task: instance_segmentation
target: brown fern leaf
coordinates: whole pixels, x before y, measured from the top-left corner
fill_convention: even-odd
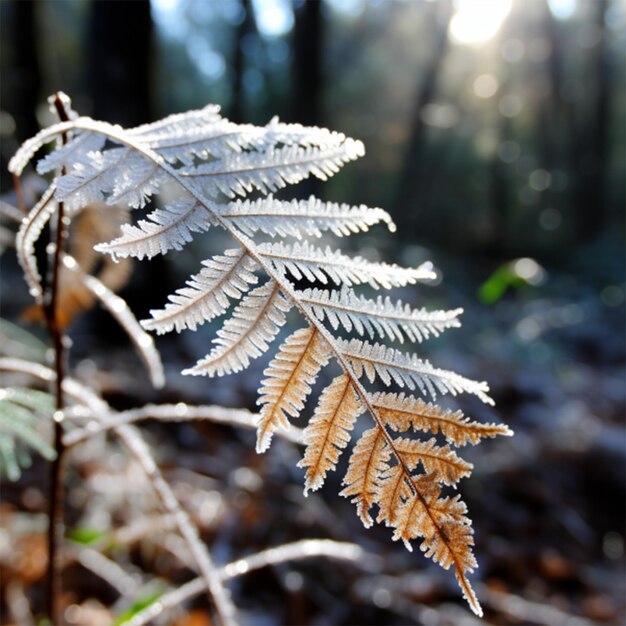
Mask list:
[[[440,431],[448,442],[460,447],[470,443],[474,445],[484,438],[492,438],[498,436],[512,436],[512,432],[506,425],[491,423],[482,423],[471,420],[460,411],[454,411],[446,410],[439,406],[424,402],[410,395],[391,393],[375,393],[370,396],[371,405],[378,410],[385,424],[397,432],[403,432],[412,427],[415,431],[431,432],[436,435]]]
[[[372,526],[373,520],[369,513],[370,509],[377,501],[377,494],[380,482],[388,465],[391,454],[391,450],[387,444],[382,429],[375,427],[364,432],[356,444],[350,457],[348,469],[343,481],[346,486],[339,494],[346,497],[353,497],[351,502],[357,505],[357,513],[367,529]]]
[[[412,539],[423,538],[419,548],[431,559],[445,569],[454,566],[456,576],[464,596],[476,614],[482,617],[482,610],[466,574],[471,572],[478,566],[472,550],[474,544],[472,527],[464,514],[466,507],[458,498],[440,498],[441,490],[434,475],[424,474],[412,480],[413,491],[407,499],[397,501],[394,522],[395,530],[393,540],[402,539],[408,549],[412,550],[410,543]]]
[[[377,494],[377,502],[379,506],[379,514],[376,521],[379,523],[385,522],[387,526],[394,526],[396,522],[396,517],[399,506],[399,503],[406,501],[410,497],[412,492],[406,479],[406,470],[400,463],[387,468],[379,478]]]
[[[436,438],[432,438],[428,441],[424,441],[400,437],[394,440],[394,449],[408,469],[414,469],[420,462],[426,473],[431,474],[434,479],[446,485],[454,485],[461,479],[470,475],[473,468],[472,464],[462,460],[448,445],[441,447],[436,445]]]
[[[304,407],[304,403],[321,368],[328,363],[329,354],[327,346],[320,337],[318,331],[310,326],[296,331],[286,339],[279,349],[278,353],[264,372],[267,378],[262,381],[262,386],[259,390],[260,396],[256,404],[262,405],[257,432],[257,452],[263,452],[269,447],[273,433],[279,428],[289,429],[288,416],[298,417]]]
[[[350,433],[358,416],[364,411],[364,406],[356,394],[354,387],[349,377],[345,374],[335,378],[322,394],[313,416],[304,431],[304,438],[307,445],[303,459],[298,463],[299,467],[308,468],[305,477],[305,496],[309,490],[314,491],[322,486],[327,472],[335,469],[340,455],[350,440]]]
[[[123,259],[123,263],[118,263],[109,258],[104,258],[93,249],[94,245],[113,236],[121,224],[129,218],[129,210],[116,205],[107,206],[99,202],[94,202],[79,211],[72,220],[69,232],[68,251],[84,274],[91,274],[97,277],[104,286],[115,292],[123,288],[129,280],[132,269],[132,259]],[[97,299],[77,274],[62,265],[60,269],[61,277],[59,281],[60,287],[57,297],[57,323],[60,328],[66,328],[81,314],[93,307]],[[21,318],[27,322],[42,322],[44,318],[43,308],[36,304],[24,310]]]

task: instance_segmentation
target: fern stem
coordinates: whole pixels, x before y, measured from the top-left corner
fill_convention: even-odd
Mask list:
[[[17,174],[13,173],[12,176],[14,188],[16,195],[17,204],[19,209],[21,213],[26,214],[27,212],[24,197],[23,191],[20,178]]]
[[[50,464],[48,504],[48,533],[47,537],[48,559],[46,589],[48,615],[54,625],[63,623],[60,611],[60,605],[62,565],[58,549],[62,543],[64,534],[64,521],[63,510],[64,492],[62,476],[65,447],[63,441],[63,409],[65,405],[63,383],[65,374],[64,363],[64,337],[58,315],[58,297],[60,286],[60,264],[65,235],[65,224],[64,203],[60,201],[57,205],[57,216],[54,251],[52,261],[51,278],[48,297],[43,306],[46,321],[53,346],[55,379],[54,390],[56,410],[54,416],[54,448],[57,456]],[[58,93],[53,103],[62,122],[69,121],[64,101]],[[67,142],[67,133],[62,133],[61,138],[62,145]]]

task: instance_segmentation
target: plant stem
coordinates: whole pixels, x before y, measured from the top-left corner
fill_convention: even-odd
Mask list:
[[[61,583],[61,560],[59,556],[59,547],[63,541],[64,531],[63,507],[64,495],[62,470],[65,447],[63,441],[63,411],[64,405],[63,382],[65,373],[64,368],[64,332],[59,322],[58,311],[58,297],[60,285],[60,272],[61,256],[65,235],[65,226],[64,203],[58,202],[54,252],[52,260],[51,277],[47,300],[44,304],[44,313],[54,352],[55,387],[54,442],[56,457],[51,463],[49,478],[48,519],[48,559],[46,593],[48,616],[55,626],[63,623],[59,603],[62,588]],[[68,117],[62,97],[58,93],[54,100],[54,105],[61,121],[67,121]],[[62,144],[67,143],[67,136],[62,134]]]
[[[24,199],[24,196],[21,184],[21,181],[18,175],[14,174],[12,175],[14,187],[16,195],[17,203],[19,209],[22,213],[26,214],[26,207]]]

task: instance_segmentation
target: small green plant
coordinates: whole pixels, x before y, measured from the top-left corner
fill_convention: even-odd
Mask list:
[[[445,394],[471,393],[491,405],[487,384],[436,367],[400,345],[418,343],[459,325],[461,310],[429,311],[381,296],[372,297],[371,292],[416,284],[434,277],[430,263],[412,269],[370,261],[312,243],[324,233],[347,236],[383,222],[393,231],[392,218],[382,209],[323,202],[315,198],[288,201],[273,197],[273,192],[313,175],[324,180],[364,153],[363,144],[340,133],[272,120],[267,126],[237,125],[221,117],[215,105],[128,130],[81,116],[70,109],[68,98],[59,93],[52,101],[62,120],[23,144],[9,164],[16,177],[43,146],[55,140],[56,148],[38,162],[38,173],[53,176],[49,189],[23,219],[16,240],[17,254],[32,296],[42,306],[55,348],[55,437],[53,470],[53,483],[60,483],[59,466],[65,446],[87,440],[90,432],[72,425],[63,366],[63,330],[58,303],[64,280],[71,276],[118,317],[141,351],[157,385],[163,383],[160,361],[148,332],[188,331],[223,315],[211,352],[183,373],[213,377],[239,372],[268,351],[294,308],[300,325],[278,346],[261,382],[258,417],[254,419],[259,453],[266,451],[274,434],[288,431],[291,419],[300,418],[322,368],[334,368],[334,377],[322,392],[303,434],[304,454],[299,466],[305,469],[305,492],[318,489],[350,443],[358,416],[368,414],[369,424],[352,447],[342,494],[352,500],[365,527],[384,522],[409,549],[415,539],[424,553],[446,569],[452,567],[464,596],[477,616],[483,614],[467,575],[476,567],[471,523],[460,495],[446,495],[445,490],[471,474],[472,466],[452,449],[511,432],[505,425],[480,423],[430,402]],[[86,210],[112,211],[121,205],[142,210],[156,192],[167,186],[171,200],[133,224],[122,224],[120,236],[94,247],[115,260],[133,257],[139,260],[181,249],[197,235],[217,227],[232,237],[233,247],[204,261],[198,272],[140,327],[126,306],[103,282],[85,272],[64,245],[68,223]],[[177,504],[138,431],[128,423],[160,413],[164,419],[198,418],[191,406],[181,412],[170,406],[117,414],[83,389],[81,402],[97,418],[91,432],[113,428],[138,459],[190,547],[222,622],[235,623],[235,612],[221,577],[188,517]],[[55,216],[50,280],[42,281],[34,252],[36,240]],[[49,545],[52,555],[59,548],[52,531]],[[59,517],[54,498],[49,518]]]

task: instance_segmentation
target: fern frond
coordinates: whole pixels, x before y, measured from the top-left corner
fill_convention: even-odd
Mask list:
[[[183,371],[183,374],[218,376],[240,371],[247,368],[252,358],[257,358],[266,352],[286,320],[285,315],[290,309],[292,305],[281,293],[278,285],[273,281],[268,281],[245,296],[235,308],[231,317],[225,321],[223,328],[217,332],[217,338],[212,341],[218,346],[205,358],[201,360],[192,368]]]
[[[262,407],[258,424],[257,451],[262,452],[268,448],[274,431],[279,428],[289,429],[288,416],[297,417],[304,407],[304,403],[321,368],[327,364],[329,356],[327,347],[315,328],[308,327],[296,331],[286,339],[264,373],[267,377],[262,382],[257,403]]]
[[[239,299],[259,280],[253,273],[256,268],[256,262],[241,249],[225,250],[224,255],[218,255],[209,260],[203,261],[203,269],[187,281],[187,286],[178,290],[170,296],[164,310],[150,310],[152,318],[141,322],[143,327],[148,330],[154,330],[160,335],[175,328],[178,332],[185,328],[194,330],[199,325],[223,314],[230,305],[229,298]]]
[[[385,471],[392,452],[385,439],[383,431],[377,427],[364,431],[354,447],[350,458],[347,472],[343,480],[345,487],[339,494],[345,497],[352,498],[351,502],[356,504],[357,513],[366,528],[372,527],[373,521],[369,511],[377,501],[377,494],[381,478]]]
[[[306,468],[304,495],[310,490],[314,491],[322,486],[327,472],[334,469],[341,453],[350,440],[350,433],[358,416],[363,412],[365,408],[356,393],[350,377],[344,374],[334,379],[331,383],[323,392],[313,415],[304,431],[304,440],[307,445],[303,459],[298,463],[299,467]]]
[[[407,481],[407,474],[406,469],[402,464],[398,463],[392,466],[386,464],[378,476],[376,488],[376,502],[379,507],[379,513],[376,519],[377,523],[384,523],[388,526],[394,526],[398,509],[400,503],[404,502],[410,498],[412,494],[412,490]]]
[[[259,127],[248,124],[236,124],[219,116],[219,106],[209,105],[203,109],[182,114],[171,115],[158,122],[130,129],[128,133],[172,163],[178,161],[186,165],[192,165],[194,159],[222,158],[232,153],[238,153],[245,149],[262,150],[278,144],[307,146],[328,147],[340,145],[345,139],[345,135],[324,129],[302,126],[298,124],[284,124],[274,117],[266,127]]]
[[[140,208],[144,206],[151,195],[155,193],[167,177],[166,173],[155,163],[144,155],[128,147],[117,147],[101,152],[90,152],[80,161],[76,162],[66,175],[60,176],[57,180],[57,199],[66,203],[69,210],[75,210],[94,202],[105,202],[109,204],[125,203],[134,208]]]
[[[380,220],[392,225],[385,211],[322,202],[315,199],[288,202],[269,197],[251,200],[224,201],[256,191],[266,194],[314,175],[325,180],[346,163],[364,154],[362,144],[339,133],[272,121],[264,127],[236,125],[220,117],[217,107],[208,107],[129,130],[83,118],[50,127],[25,144],[10,162],[11,171],[18,173],[39,147],[63,133],[73,132],[74,139],[44,162],[43,169],[66,167],[69,173],[56,179],[57,199],[67,201],[71,210],[95,199],[141,207],[166,179],[179,187],[179,199],[134,225],[123,227],[121,236],[97,248],[115,257],[135,256],[142,258],[182,248],[196,234],[215,224],[227,230],[239,247],[204,262],[204,268],[171,297],[163,310],[155,310],[143,326],[161,333],[196,326],[226,312],[233,300],[240,300],[219,332],[212,353],[184,373],[219,375],[242,369],[266,350],[285,321],[286,310],[295,305],[308,326],[288,336],[265,372],[258,403],[262,406],[257,428],[257,451],[265,451],[276,429],[289,427],[289,417],[298,417],[321,368],[333,357],[343,371],[324,392],[305,433],[308,445],[300,466],[306,468],[305,493],[320,486],[348,443],[357,416],[366,409],[374,419],[374,427],[364,432],[353,448],[341,493],[356,503],[358,515],[366,526],[373,524],[372,507],[378,506],[377,520],[394,528],[394,536],[407,544],[418,537],[427,556],[447,568],[453,565],[462,590],[476,614],[481,612],[466,575],[475,567],[472,531],[463,501],[441,496],[442,485],[453,485],[473,469],[447,445],[406,438],[407,430],[441,433],[456,446],[511,432],[503,425],[474,423],[458,412],[449,412],[404,394],[368,392],[364,382],[403,386],[435,399],[438,394],[469,392],[490,404],[487,385],[435,367],[414,355],[373,342],[377,339],[418,342],[458,325],[460,310],[427,312],[387,298],[367,299],[350,289],[354,284],[389,289],[435,278],[431,264],[408,269],[348,256],[334,249],[311,246],[305,239],[329,232],[341,236],[366,229]],[[291,278],[337,286],[337,291],[295,288]],[[304,242],[259,243],[252,238],[259,233],[273,237],[296,237]],[[265,272],[270,281],[251,291],[258,270]],[[332,332],[339,329],[371,340],[336,338]],[[35,287],[38,275],[27,262]]]
[[[199,201],[191,197],[181,197],[169,203],[162,209],[157,209],[147,215],[145,220],[138,221],[136,225],[122,224],[122,236],[108,242],[97,245],[95,249],[100,252],[109,254],[114,258],[136,257],[140,260],[144,258],[151,258],[159,254],[164,254],[171,250],[180,250],[188,243],[192,241],[192,233],[206,232],[215,221],[213,217]]]
[[[421,538],[420,549],[431,559],[445,569],[454,566],[456,576],[465,598],[478,616],[482,615],[481,608],[466,575],[478,566],[472,551],[474,543],[472,529],[464,517],[465,505],[456,498],[440,498],[441,490],[437,482],[432,476],[425,474],[413,480],[414,493],[395,504],[394,530],[393,540],[403,540],[409,550],[411,550],[410,540]]]
[[[32,159],[38,150],[64,133],[77,130],[77,123],[79,120],[73,119],[73,120],[52,125],[39,131],[36,135],[24,142],[10,160],[8,166],[9,171],[19,177],[27,165]],[[103,141],[107,138],[102,133]],[[88,120],[88,118],[79,118],[83,120]],[[80,129],[83,130],[93,130],[91,129]]]
[[[19,444],[24,444],[35,451],[48,460],[56,459],[56,452],[45,440],[38,431],[38,423],[37,414],[51,417],[50,402],[46,402],[40,392],[30,395],[29,390],[0,389],[0,469],[11,480],[17,480],[20,476],[20,467],[30,462],[30,458],[25,451],[20,451]]]
[[[0,389],[0,399],[28,409],[32,412],[49,417],[54,412],[55,408],[54,399],[49,393],[33,389],[17,387]]]
[[[473,468],[472,464],[461,459],[448,445],[441,447],[437,445],[434,437],[427,441],[423,441],[399,437],[394,440],[394,450],[402,460],[403,464],[410,470],[415,469],[420,462],[426,473],[431,474],[435,480],[446,485],[454,485],[461,479],[470,475]]]
[[[363,143],[347,138],[341,145],[321,148],[313,147],[288,146],[281,148],[270,148],[264,152],[245,152],[226,156],[222,159],[199,165],[181,172],[180,176],[190,178],[198,189],[202,188],[210,197],[218,198],[221,193],[232,199],[237,195],[244,196],[256,189],[262,193],[273,192],[288,185],[298,183],[312,174],[324,181],[338,171],[344,164],[364,155]]]
[[[265,137],[266,137],[265,145],[297,145],[305,147],[335,147],[341,145],[346,141],[346,137],[343,133],[327,129],[314,126],[306,126],[296,123],[281,123],[278,117],[274,117],[264,128]]]
[[[162,137],[167,137],[174,136],[195,130],[199,130],[204,129],[221,119],[220,113],[221,107],[215,104],[208,104],[199,109],[191,110],[181,113],[173,113],[159,120],[147,123],[128,129],[127,132],[132,135],[141,137],[145,142],[153,142]]]
[[[370,404],[376,408],[385,423],[397,432],[403,432],[412,428],[416,431],[431,432],[436,435],[440,431],[448,442],[460,447],[468,443],[477,444],[484,438],[492,438],[498,436],[512,436],[512,432],[506,425],[491,423],[482,423],[471,420],[460,411],[451,411],[423,401],[414,397],[401,394],[377,392],[369,397]]]
[[[380,344],[372,344],[356,339],[349,340],[337,340],[339,350],[350,362],[358,379],[364,375],[373,383],[378,377],[387,387],[393,383],[412,390],[418,388],[420,392],[435,399],[438,394],[472,393],[488,404],[493,404],[493,400],[487,395],[488,385],[484,382],[473,381],[450,371],[435,368],[427,361],[421,360],[414,354],[407,354]]]
[[[274,236],[284,237],[289,236],[301,239],[305,236],[321,237],[324,231],[329,231],[338,236],[345,236],[362,231],[367,231],[370,226],[383,221],[394,231],[395,226],[387,213],[381,209],[324,202],[312,196],[307,200],[280,201],[271,196],[252,201],[248,200],[239,200],[225,205],[220,211],[220,216],[225,219],[250,238],[258,231]]]
[[[312,282],[319,281],[326,285],[330,280],[338,285],[369,284],[375,288],[382,287],[388,289],[434,278],[430,264],[425,264],[417,268],[402,268],[396,265],[369,262],[360,257],[349,257],[328,247],[321,249],[311,245],[307,242],[290,244],[278,242],[260,244],[257,248],[258,253],[270,263],[272,267],[282,275],[288,272],[298,280],[303,278]]]
[[[39,161],[36,168],[38,173],[42,175],[67,167],[80,159],[82,154],[87,154],[93,152],[100,152],[105,144],[106,138],[101,134],[89,131],[78,131],[75,135],[67,144],[59,146]]]
[[[420,342],[432,335],[437,336],[446,329],[460,327],[458,316],[462,313],[462,309],[447,311],[428,311],[424,309],[417,310],[399,301],[393,303],[388,297],[372,300],[356,294],[351,288],[344,286],[341,291],[331,291],[316,289],[307,289],[301,292],[301,301],[309,306],[314,315],[321,321],[328,320],[334,330],[341,326],[348,332],[354,331],[362,336],[366,334],[373,340],[377,334],[381,339],[397,340],[403,343],[405,337],[414,342]]]

